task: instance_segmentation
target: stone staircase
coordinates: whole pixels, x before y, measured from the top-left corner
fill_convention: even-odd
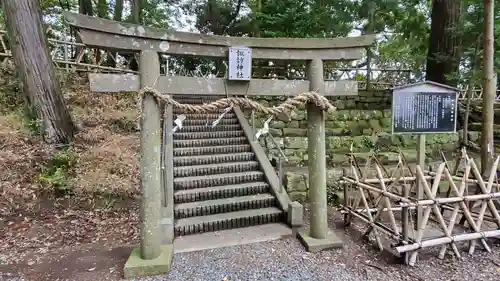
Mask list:
[[[174,233],[176,237],[193,234],[281,222],[285,222],[285,213],[278,207],[277,199],[273,194],[264,173],[261,169],[249,142],[234,112],[227,112],[216,127],[212,127],[212,122],[217,119],[223,110],[219,113],[207,114],[187,114],[182,128],[173,134],[174,215]],[[175,99],[181,103],[198,104],[209,102],[217,97],[206,97],[200,98],[176,96]],[[178,109],[174,109],[174,120],[178,114],[184,114]]]

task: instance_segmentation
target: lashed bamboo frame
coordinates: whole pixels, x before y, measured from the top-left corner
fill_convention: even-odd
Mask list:
[[[492,252],[485,238],[500,237],[500,229],[483,229],[483,221],[493,222],[500,228],[500,215],[493,201],[500,199],[500,185],[496,175],[498,166],[500,162],[500,156],[496,158],[492,166],[486,183],[473,159],[464,151],[462,155],[465,161],[465,168],[462,176],[456,176],[457,168],[451,173],[445,158],[439,165],[436,172],[424,172],[420,166],[416,165],[413,173],[404,160],[404,156],[400,154],[400,160],[395,173],[400,172],[397,176],[389,174],[375,155],[369,158],[363,172],[359,167],[356,157],[350,154],[352,177],[343,176],[342,182],[351,185],[356,191],[354,199],[354,204],[350,204],[349,187],[345,186],[345,203],[342,208],[346,225],[349,225],[354,216],[367,224],[368,228],[364,235],[374,234],[375,241],[379,249],[383,250],[382,240],[380,234],[384,234],[396,242],[394,248],[396,252],[405,256],[405,262],[409,265],[415,265],[419,250],[426,247],[440,246],[438,258],[443,259],[449,244],[455,256],[460,259],[461,255],[456,242],[470,240],[468,253],[473,254],[478,240],[487,252]],[[409,219],[409,213],[418,206],[422,206],[424,210],[423,218],[418,226],[413,239],[409,238],[409,231],[413,231]],[[442,232],[442,237],[424,239],[424,233],[428,226],[431,214]],[[413,185],[417,182],[421,182],[425,193],[425,198],[414,198],[409,196],[408,190],[404,188],[408,181]],[[449,183],[450,190],[445,197],[438,197],[439,184],[443,182]],[[463,215],[468,224],[468,228],[463,227],[459,229],[455,228],[459,214]],[[472,195],[465,193],[469,184],[476,184],[480,193]],[[366,172],[373,163],[376,173],[376,178],[366,178]],[[481,201],[479,212],[472,212],[470,202]],[[400,187],[404,193],[401,195],[388,188],[390,186]],[[443,216],[443,209],[452,211],[447,222]],[[403,213],[401,225],[396,220],[395,212]],[[366,194],[378,196],[379,200],[367,199]],[[387,223],[383,222],[381,218],[383,213],[387,214]],[[408,168],[409,176],[403,173],[404,168]],[[457,188],[455,181],[461,181]],[[488,209],[491,215],[485,214]],[[463,233],[453,233],[459,231]]]

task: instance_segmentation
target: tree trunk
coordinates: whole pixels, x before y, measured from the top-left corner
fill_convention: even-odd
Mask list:
[[[460,34],[456,29],[459,23],[461,14],[461,1],[453,0],[433,0],[431,18],[431,33],[427,58],[426,73],[426,79],[432,81],[453,86],[457,86],[457,81],[456,77],[449,77],[457,74],[461,56],[461,38]]]
[[[79,13],[84,15],[93,16],[93,9],[92,0],[78,0],[79,9]],[[80,46],[78,46],[75,54],[75,58],[73,59],[76,59],[80,53],[84,50],[84,47]],[[84,55],[82,59],[85,63],[92,63],[92,59],[86,55]],[[74,35],[76,39],[76,34],[76,30]]]
[[[114,21],[122,21],[123,11],[124,0],[116,0],[115,3],[113,18]],[[116,67],[117,65],[118,53],[116,52],[114,53],[112,53],[112,57],[109,57],[108,55],[107,65],[112,67]]]
[[[86,15],[93,16],[93,13],[92,0],[80,0],[78,1],[79,7],[79,13],[82,14]]]
[[[484,0],[484,17],[485,21],[484,44],[484,58],[483,56],[484,78],[482,113],[483,125],[482,123],[481,142],[481,168],[483,175],[488,165],[494,155],[494,136],[493,132],[494,126],[494,107],[496,87],[496,80],[494,66],[494,0]]]
[[[98,0],[97,5],[97,15],[99,18],[103,18],[107,19],[108,17],[108,5],[107,0]],[[100,66],[101,58],[101,50],[97,48],[95,49],[96,55],[96,61]],[[104,53],[105,55],[107,54],[105,53]]]
[[[465,115],[463,124],[463,128],[462,143],[461,147],[468,147],[468,128],[470,113],[470,108],[473,92],[476,84],[475,83],[476,70],[478,67],[478,54],[481,48],[481,44],[482,34],[480,34],[476,40],[475,50],[472,61],[471,66],[471,74],[470,76],[466,94],[466,104]]]
[[[72,140],[75,129],[72,119],[69,113],[58,82],[43,32],[41,11],[39,1],[27,0],[4,0],[3,3],[6,26],[8,31],[13,57],[22,82],[22,88],[29,104],[40,122],[44,140],[50,143],[67,143]]]
[[[108,18],[108,1],[106,0],[98,0],[97,5],[97,9],[98,17],[103,18]]]
[[[257,78],[261,79],[265,77],[265,70],[263,66],[264,66],[269,62],[267,61],[262,60],[258,60],[256,61],[257,69]],[[254,17],[253,21],[254,29],[254,37],[259,38],[261,37],[260,20],[260,18],[255,19]],[[262,10],[263,0],[257,0],[255,9],[257,10],[253,13],[255,13],[260,16],[260,14]]]
[[[114,11],[113,20],[117,21],[121,21],[122,19],[123,14],[123,10],[124,0],[116,0],[115,3]]]
[[[142,0],[131,0],[132,3],[131,8],[133,23],[140,24],[143,22],[143,5]]]
[[[142,14],[143,8],[143,0],[130,0],[131,2],[131,6],[132,22],[136,24],[142,24],[143,20],[143,12]],[[128,57],[130,62],[129,67],[132,70],[138,71],[138,63],[134,55],[132,54]]]

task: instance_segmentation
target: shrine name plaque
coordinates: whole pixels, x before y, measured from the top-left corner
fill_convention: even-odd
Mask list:
[[[457,107],[457,93],[421,92],[400,92],[393,94],[392,102],[392,130],[393,134],[414,134],[437,133],[451,133],[456,131]]]
[[[228,58],[229,64],[228,79],[231,80],[250,81],[252,74],[252,49],[247,47],[238,47],[230,46],[229,49],[229,60]]]

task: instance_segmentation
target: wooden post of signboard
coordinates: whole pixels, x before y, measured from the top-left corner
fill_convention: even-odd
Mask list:
[[[425,134],[419,134],[417,137],[417,165],[421,167],[422,168],[422,170],[425,165],[425,154],[426,138]],[[416,181],[417,197],[419,199],[423,199],[424,195],[424,191],[423,184],[418,180]],[[416,230],[419,225],[422,220],[423,216],[423,207],[418,205],[417,210],[417,216],[415,228]]]

